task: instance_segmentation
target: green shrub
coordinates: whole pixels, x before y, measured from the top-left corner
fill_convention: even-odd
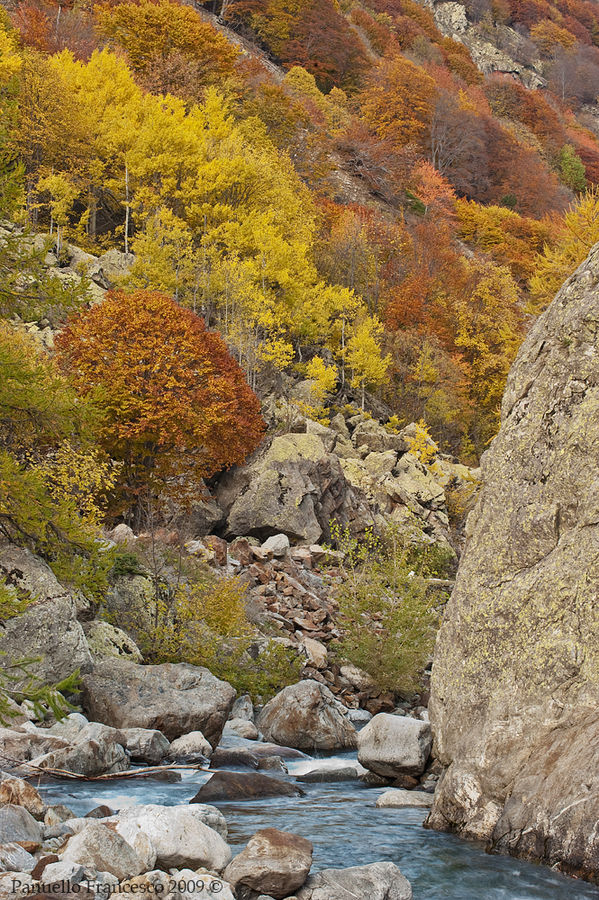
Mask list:
[[[432,590],[426,579],[432,576],[445,574],[452,553],[444,548],[408,544],[395,529],[391,529],[380,539],[370,532],[359,542],[333,524],[332,529],[337,545],[346,554],[342,569],[342,581],[337,595],[342,636],[336,648],[339,659],[347,660],[369,673],[380,690],[407,693],[417,690],[422,671],[432,651],[439,620],[439,609],[442,598]]]

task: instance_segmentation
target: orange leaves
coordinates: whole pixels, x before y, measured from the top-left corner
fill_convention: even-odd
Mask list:
[[[194,482],[242,460],[259,443],[264,427],[257,398],[250,389],[241,370],[218,335],[207,331],[202,319],[180,307],[167,295],[146,291],[132,293],[112,292],[105,301],[70,323],[57,341],[60,364],[72,375],[81,393],[97,393],[106,415],[102,436],[104,447],[114,457],[124,461],[128,493],[135,495],[143,487],[165,490],[170,479]]]
[[[369,87],[362,93],[362,110],[364,118],[379,137],[390,140],[400,148],[410,144],[423,144],[432,118],[436,90],[435,81],[420,68],[401,55],[388,60],[384,60],[373,75]]]

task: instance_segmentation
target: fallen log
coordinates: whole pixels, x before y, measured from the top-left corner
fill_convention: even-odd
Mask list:
[[[19,777],[38,777],[42,775],[60,779],[91,782],[114,780],[125,778],[138,778],[149,777],[162,772],[174,770],[199,770],[213,775],[217,770],[203,767],[201,763],[193,764],[171,764],[145,767],[137,769],[131,769],[120,772],[90,776],[55,768],[38,766],[12,758],[4,754],[0,754],[0,758],[17,767]],[[33,770],[28,772],[23,769]]]

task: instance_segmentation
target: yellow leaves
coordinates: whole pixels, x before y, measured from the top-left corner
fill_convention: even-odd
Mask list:
[[[382,356],[380,343],[384,333],[383,326],[376,317],[365,317],[358,325],[348,341],[345,361],[352,371],[352,386],[361,388],[362,394],[362,408],[364,404],[364,395],[366,385],[376,387],[384,382],[390,363],[390,355]]]
[[[116,486],[117,478],[118,464],[113,463],[97,450],[84,450],[73,446],[69,441],[65,441],[55,453],[33,468],[43,477],[51,497],[59,504],[69,500],[78,512],[81,522],[91,528],[98,528],[103,522],[106,495]]]
[[[407,437],[410,452],[418,458],[421,463],[428,465],[433,461],[439,449],[437,444],[433,440],[428,427],[425,421],[422,419],[415,423],[414,433]]]
[[[531,311],[539,313],[549,304],[564,282],[584,260],[592,247],[599,239],[599,190],[595,186],[571,204],[563,219],[555,222],[555,230],[554,241],[544,247],[543,252],[537,255],[535,263],[535,271],[529,282],[531,298]]]
[[[307,377],[315,382],[313,392],[318,403],[322,404],[327,396],[334,390],[338,379],[338,374],[336,366],[327,366],[321,356],[315,356],[309,361],[306,371]]]
[[[22,59],[18,51],[17,43],[12,33],[8,32],[5,27],[0,24],[0,86],[6,85],[13,77],[19,73],[22,65]]]

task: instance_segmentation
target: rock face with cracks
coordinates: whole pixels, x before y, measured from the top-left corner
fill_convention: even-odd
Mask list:
[[[436,793],[429,826],[488,841],[498,850],[543,862],[599,883],[599,839],[596,831],[599,788],[599,470],[599,244],[531,329],[510,372],[503,402],[501,430],[483,459],[483,488],[468,522],[466,547],[436,646],[430,710],[437,755],[447,769]]]

